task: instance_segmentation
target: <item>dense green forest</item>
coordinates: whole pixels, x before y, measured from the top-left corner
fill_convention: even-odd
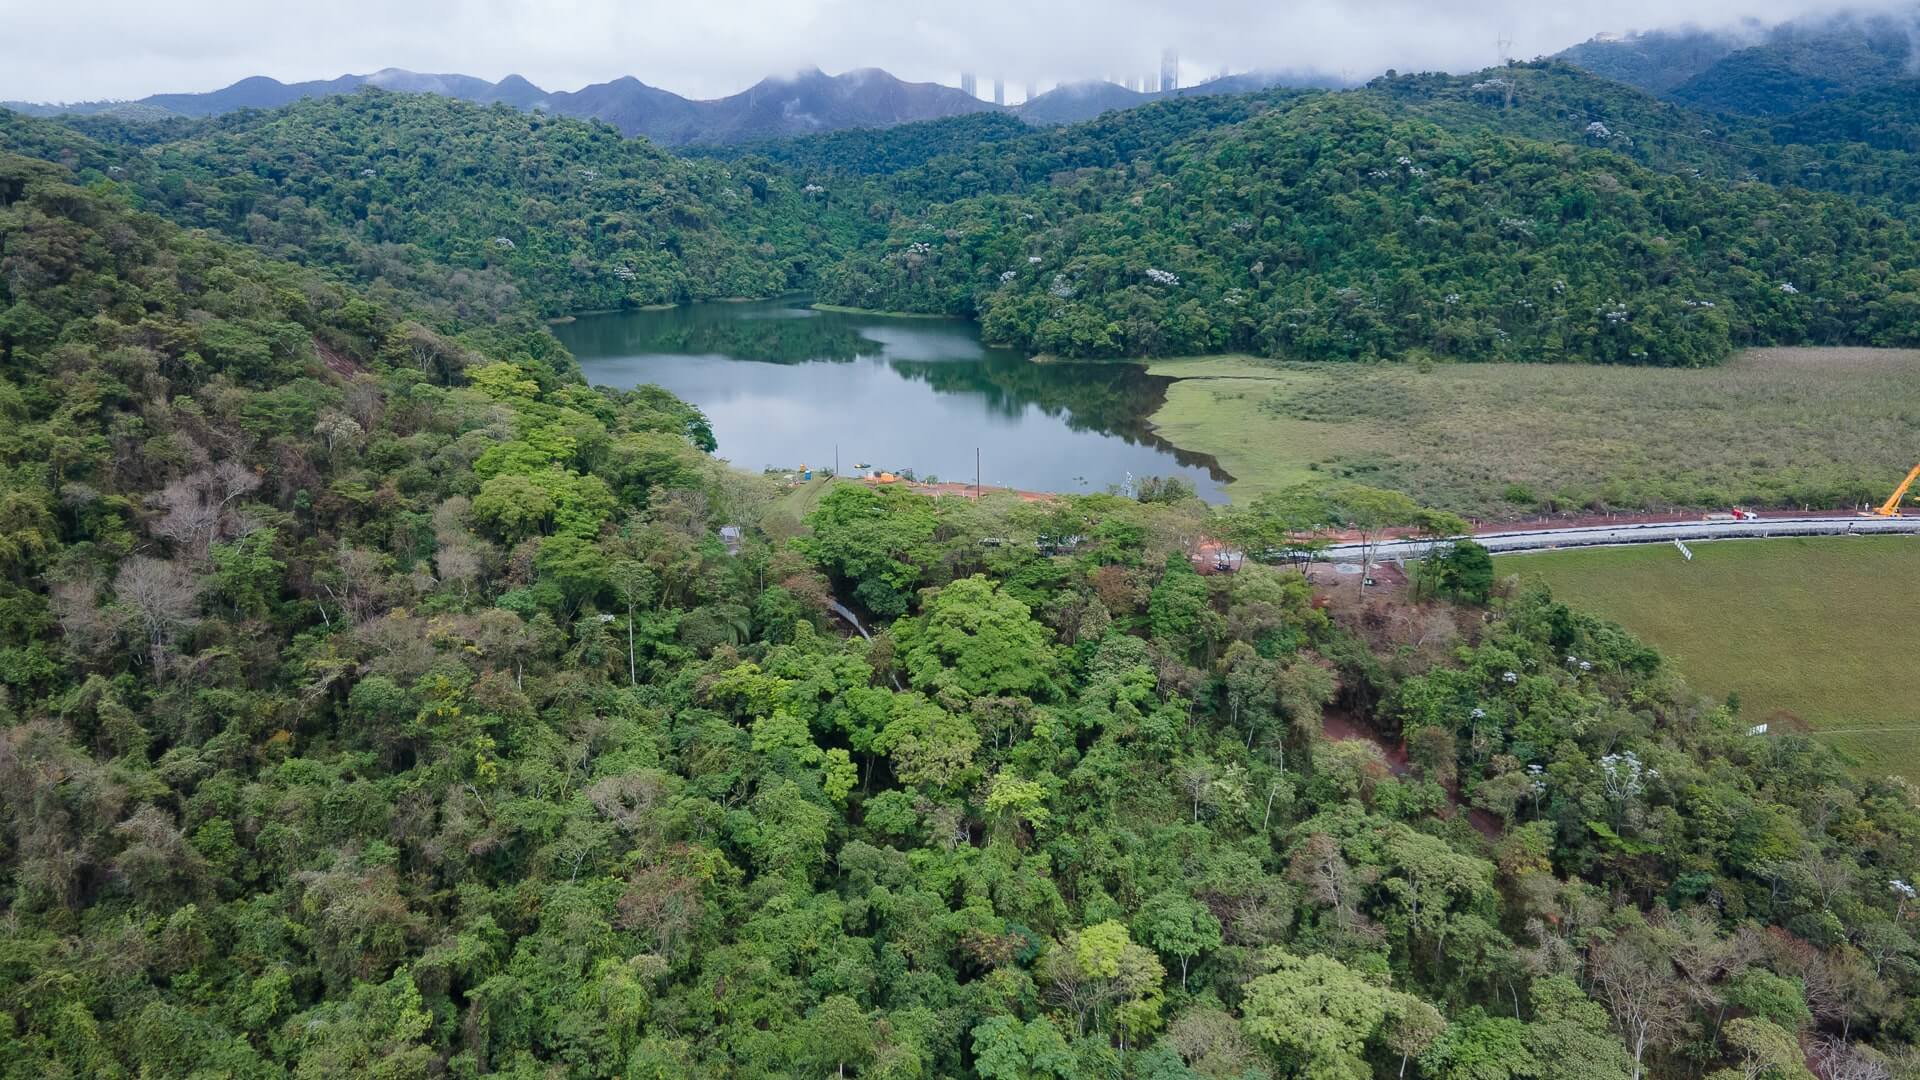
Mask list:
[[[608,307],[775,294],[808,282],[811,264],[836,251],[831,203],[772,172],[678,159],[641,140],[625,139],[607,125],[471,104],[434,96],[369,92],[307,101],[269,112],[245,111],[183,128],[190,137],[143,147],[88,138],[82,131],[111,136],[101,125],[0,116],[0,148],[71,161],[85,178],[111,179],[132,188],[140,204],[186,225],[213,229],[279,258],[342,272],[361,285],[397,289],[400,297],[463,321],[490,320],[524,308],[546,317]]]
[[[0,118],[0,145],[69,165],[80,179],[121,185],[140,206],[324,271],[449,329],[502,322],[524,335],[534,319],[578,310],[808,290],[835,304],[976,316],[996,340],[1038,352],[1095,357],[1241,350],[1305,360],[1397,356],[1702,365],[1746,344],[1913,343],[1916,241],[1907,217],[1920,192],[1898,97],[1879,90],[1770,125],[1701,113],[1550,61],[1465,76],[1390,74],[1350,93],[1289,90],[1162,101],[1073,126],[1036,129],[988,115],[712,151],[729,160],[677,159],[599,125],[429,97],[371,91],[141,132],[137,123]]]
[[[1883,150],[1920,152],[1920,80],[1906,79],[1874,87],[1841,101],[1814,107],[1781,119],[1774,126],[1775,137],[1783,141],[1812,144],[1835,143],[1859,143]]]
[[[1605,40],[1597,38],[1565,50],[1555,57],[1607,78],[1643,88],[1697,108],[1748,116],[1781,116],[1875,88],[1913,74],[1915,57],[1914,13],[1895,4],[1881,11],[1858,7],[1831,12],[1814,12],[1757,33],[1758,27],[1659,31]]]
[[[812,173],[851,175],[877,175],[897,173],[937,158],[966,152],[986,143],[1023,139],[1035,133],[1032,126],[1014,117],[998,112],[979,112],[887,128],[857,128],[802,138],[773,139],[716,145],[697,145],[679,149],[684,156],[735,160],[762,157],[786,168]]]
[[[1479,129],[1612,151],[1654,170],[1693,178],[1737,182],[1761,181],[1782,188],[1838,193],[1867,200],[1897,216],[1909,216],[1920,192],[1908,148],[1869,136],[1874,117],[1898,111],[1892,87],[1880,87],[1771,122],[1717,114],[1662,99],[1556,62],[1532,62],[1463,76],[1427,73],[1384,77],[1355,93],[1386,108],[1407,110],[1454,130]]]
[[[1716,362],[1739,344],[1794,343],[1902,345],[1920,341],[1920,251],[1910,224],[1868,204],[1755,182],[1727,183],[1656,173],[1610,151],[1398,119],[1361,95],[1315,95],[1122,164],[1067,171],[1013,193],[937,202],[894,218],[888,238],[821,272],[820,294],[838,304],[977,316],[990,337],[1039,352],[1076,356],[1161,355],[1238,350],[1303,359],[1367,359],[1420,352],[1459,359],[1560,360],[1692,366]]]
[[[0,1078],[816,1077],[1161,1080],[1873,1080],[1920,1077],[1920,792],[1689,690],[1658,652],[1538,590],[1497,581],[1485,550],[1462,540],[1413,570],[1408,591],[1331,599],[1299,571],[1320,526],[1456,535],[1464,524],[1393,493],[1340,481],[1212,510],[1172,483],[1046,502],[946,499],[840,484],[797,520],[771,481],[725,468],[701,412],[658,389],[590,389],[540,318],[583,309],[814,289],[823,301],[978,315],[991,337],[1069,356],[1249,350],[1300,359],[1459,358],[1705,365],[1750,342],[1916,344],[1920,331],[1908,100],[1876,90],[1768,122],[1714,117],[1546,62],[1468,76],[1390,75],[1360,90],[1179,98],[1059,129],[975,117],[675,158],[595,124],[379,91],[173,125],[1,118],[0,339]],[[1229,574],[1191,557],[1210,536],[1263,556]],[[869,346],[823,330],[807,353],[851,360]]]
[[[1202,577],[1186,553],[1207,532],[1280,554],[1302,522],[1459,527],[1387,493],[1351,486],[1287,493],[1223,515],[1170,492],[980,504],[844,486],[800,524],[773,511],[763,482],[721,468],[698,412],[657,391],[588,390],[563,354],[483,326],[448,335],[320,274],[129,209],[119,191],[75,187],[65,167],[0,156],[0,619],[0,1074],[9,1077],[804,1076],[1042,1078],[1569,1078],[1914,1076],[1920,795],[1901,781],[1859,776],[1807,738],[1752,736],[1734,705],[1700,701],[1651,649],[1545,595],[1497,588],[1483,551],[1464,543],[1419,572],[1421,599],[1327,608],[1285,563]],[[870,642],[828,617],[834,596],[878,624]],[[723,522],[746,529],[737,555],[715,536]]]
[[[1558,61],[1533,61],[1464,75],[1392,72],[1339,96],[1367,103],[1389,116],[1423,118],[1458,134],[1489,132],[1612,152],[1662,173],[1720,181],[1761,181],[1781,187],[1834,192],[1868,200],[1899,217],[1909,214],[1920,193],[1910,149],[1899,136],[1914,106],[1906,83],[1887,84],[1771,122],[1716,114],[1664,99]],[[830,177],[885,177],[884,196],[907,210],[975,195],[1008,194],[1051,183],[1062,171],[1120,167],[1161,169],[1192,152],[1189,142],[1218,137],[1224,129],[1260,112],[1312,99],[1324,92],[1278,89],[1243,95],[1186,98],[1153,103],[1069,127],[1021,129],[989,114],[890,128],[700,150],[733,158],[761,160],[823,182]]]

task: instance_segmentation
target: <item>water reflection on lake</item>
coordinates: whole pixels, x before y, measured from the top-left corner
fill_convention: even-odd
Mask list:
[[[977,446],[984,483],[1033,490],[1098,492],[1132,477],[1180,475],[1209,500],[1221,501],[1224,475],[1209,457],[1179,451],[1151,433],[1145,421],[1161,402],[1167,381],[1133,364],[1034,364],[1018,353],[985,347],[972,323],[813,311],[798,299],[588,315],[554,329],[594,384],[624,387],[652,382],[699,406],[709,417],[722,455],[741,468],[832,466],[836,447],[843,473],[858,464],[971,483]]]

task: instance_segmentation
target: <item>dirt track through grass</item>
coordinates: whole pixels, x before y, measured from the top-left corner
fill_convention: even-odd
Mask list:
[[[1692,562],[1668,545],[1503,556],[1496,563],[1498,573],[1547,582],[1560,600],[1620,623],[1668,655],[1692,686],[1715,697],[1737,693],[1748,721],[1792,728],[1797,721],[1874,772],[1894,772],[1920,780],[1920,698],[1910,676],[1920,658],[1920,613],[1913,583],[1920,580],[1920,537],[1828,537],[1695,543]]]
[[[1237,481],[1228,488],[1235,501],[1314,478],[1345,477],[1406,491],[1425,503],[1490,518],[1522,516],[1541,508],[1660,509],[1735,505],[1836,507],[1879,500],[1920,456],[1920,351],[1849,349],[1750,349],[1713,370],[1678,370],[1570,365],[1441,365],[1422,371],[1410,365],[1281,364],[1236,356],[1156,362],[1150,370],[1177,378],[1154,422],[1159,433],[1182,448],[1214,454]]]

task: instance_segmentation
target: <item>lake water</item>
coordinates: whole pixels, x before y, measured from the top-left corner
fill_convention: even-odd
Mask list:
[[[982,480],[986,485],[1059,492],[1103,491],[1131,477],[1179,475],[1211,501],[1224,501],[1221,484],[1228,478],[1209,457],[1178,450],[1151,433],[1146,420],[1161,403],[1167,381],[1134,364],[1032,363],[1019,353],[985,347],[971,322],[815,311],[792,299],[589,315],[553,328],[593,384],[623,387],[655,383],[701,408],[711,421],[720,456],[745,469],[831,467],[837,454],[843,476],[860,466],[972,483],[978,447]]]

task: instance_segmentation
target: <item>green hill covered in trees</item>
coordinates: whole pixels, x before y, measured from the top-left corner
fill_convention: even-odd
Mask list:
[[[1736,115],[1781,116],[1876,87],[1912,74],[1915,51],[1912,6],[1895,4],[1879,9],[1858,7],[1831,12],[1813,12],[1771,27],[1665,30],[1587,41],[1555,56],[1606,78],[1637,86],[1701,109]]]
[[[1362,359],[1420,352],[1458,359],[1578,360],[1691,366],[1716,362],[1738,345],[1784,342],[1906,344],[1920,339],[1916,238],[1909,224],[1869,204],[1765,184],[1656,173],[1604,147],[1509,136],[1396,115],[1363,94],[1300,97],[1138,157],[1061,171],[1012,193],[929,203],[894,217],[887,238],[820,272],[823,299],[861,307],[976,315],[991,338],[1039,351],[1072,356],[1153,355],[1239,350],[1300,359]],[[1609,137],[1602,124],[1585,137],[1602,145]]]
[[[973,117],[730,149],[727,161],[678,159],[592,123],[377,90],[222,118],[155,140],[48,120],[0,116],[0,145],[68,164],[80,179],[121,185],[139,205],[318,269],[447,325],[512,324],[589,309],[810,290],[828,303],[978,317],[995,340],[1041,352],[1090,357],[1241,350],[1305,360],[1398,356],[1701,365],[1748,344],[1904,344],[1914,342],[1913,154],[1900,144],[1898,102],[1865,96],[1773,125],[1715,118],[1550,61],[1463,76],[1390,75],[1349,93],[1290,90],[1169,100],[1066,127],[1027,129],[1005,118]]]
[[[367,92],[305,101],[271,112],[246,111],[205,123],[187,138],[140,149],[93,142],[67,124],[8,114],[0,128],[0,147],[72,161],[85,177],[110,178],[133,188],[141,204],[185,225],[213,229],[278,258],[342,271],[362,286],[393,286],[464,319],[492,318],[521,306],[548,317],[589,309],[775,294],[806,283],[812,264],[834,252],[833,209],[778,175],[751,168],[685,161],[601,124],[465,103],[437,96]]]
[[[129,208],[135,183],[76,186],[67,167],[0,155],[0,1036],[0,1077],[979,1077],[988,1080],[1262,1077],[1572,1078],[1911,1075],[1920,972],[1911,881],[1920,862],[1920,796],[1901,781],[1861,776],[1807,738],[1754,736],[1732,708],[1691,694],[1653,650],[1539,592],[1499,595],[1483,552],[1464,544],[1422,576],[1425,602],[1329,608],[1284,564],[1201,577],[1186,549],[1208,532],[1263,551],[1308,522],[1457,528],[1396,495],[1353,486],[1280,494],[1227,514],[1185,500],[942,501],[849,485],[829,491],[802,525],[771,510],[772,490],[715,462],[699,412],[658,391],[589,390],[547,336],[432,321],[322,274]],[[1419,128],[1315,107],[1291,131],[1363,134],[1458,182],[1531,169],[1534,151],[1502,140],[1456,147]],[[1195,163],[1230,180],[1247,160],[1311,184],[1330,143],[1303,137],[1289,158],[1258,133]],[[870,642],[827,614],[836,596],[878,625]],[[1578,172],[1673,193],[1615,162]],[[745,529],[737,554],[715,535],[727,523]]]

